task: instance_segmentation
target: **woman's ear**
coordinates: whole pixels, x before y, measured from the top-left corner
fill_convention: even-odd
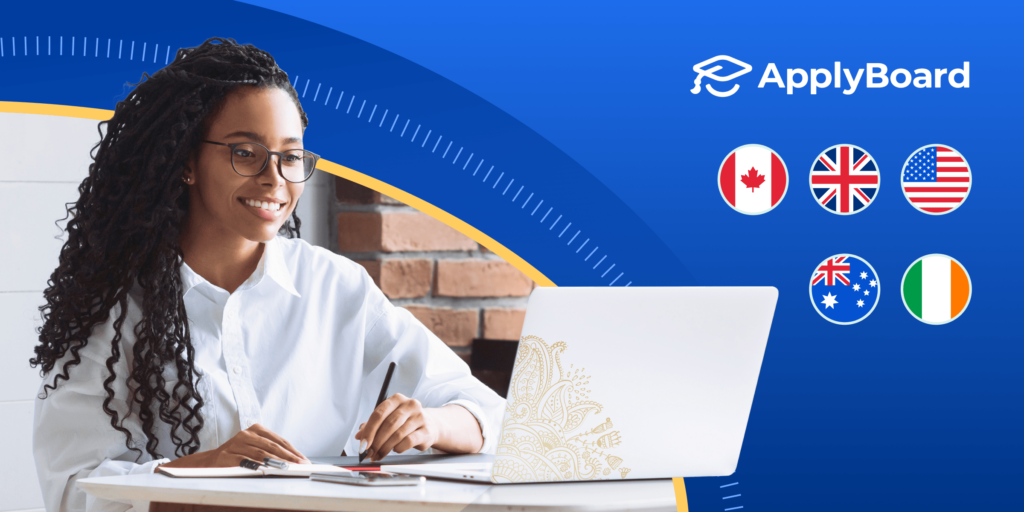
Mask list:
[[[192,169],[192,165],[186,164],[183,169],[181,178],[183,182],[187,185],[192,185],[195,181],[195,174]]]

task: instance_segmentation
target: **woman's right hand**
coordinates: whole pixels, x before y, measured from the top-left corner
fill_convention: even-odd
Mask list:
[[[299,451],[283,438],[259,424],[254,424],[249,428],[240,432],[218,448],[185,456],[161,465],[167,467],[236,467],[245,459],[262,462],[264,458],[268,457],[292,463],[311,463]]]

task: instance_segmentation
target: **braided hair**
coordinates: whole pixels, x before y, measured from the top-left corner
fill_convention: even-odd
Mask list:
[[[228,94],[239,88],[280,88],[292,96],[304,128],[309,124],[292,84],[270,54],[251,45],[240,45],[230,38],[210,38],[198,47],[179,49],[173,62],[151,76],[146,73],[125,100],[117,103],[112,119],[99,123],[100,142],[92,148],[88,175],[79,186],[80,199],[66,206],[68,237],[44,292],[46,304],[40,307],[44,323],[38,330],[39,342],[29,363],[45,377],[70,353],[51,380],[45,383],[39,399],[45,399],[81,360],[80,351],[87,345],[91,330],[109,319],[115,305],[119,307],[106,365],[109,374],[102,384],[107,394],[101,405],[113,428],[125,435],[128,449],[143,456],[123,421],[137,413],[147,440],[146,451],[155,459],[161,457],[153,425],[158,419],[168,425],[177,458],[200,451],[198,434],[205,423],[201,412],[204,402],[196,388],[201,375],[194,366],[195,350],[190,337],[180,274],[183,259],[179,238],[190,200],[181,176],[188,160],[205,137],[206,121],[218,112]],[[115,365],[121,358],[122,327],[126,319],[128,292],[137,286],[141,289],[141,319],[134,328],[133,364],[126,379],[129,394],[124,418],[110,405],[114,399]],[[300,219],[293,213],[280,232],[289,237],[299,236]],[[169,395],[165,387],[164,368],[174,367],[178,379]]]

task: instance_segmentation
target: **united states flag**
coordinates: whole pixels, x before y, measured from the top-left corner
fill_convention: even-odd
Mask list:
[[[879,187],[879,171],[871,155],[856,146],[848,145],[838,145],[827,149],[820,154],[812,167],[810,179],[812,192],[820,205],[831,212],[843,215],[857,213],[871,204]]]
[[[902,171],[902,185],[904,193],[911,205],[923,212],[930,214],[945,214],[958,208],[965,201],[971,186],[971,173],[968,164],[962,155],[952,148],[944,145],[930,145],[920,149],[909,158]]]

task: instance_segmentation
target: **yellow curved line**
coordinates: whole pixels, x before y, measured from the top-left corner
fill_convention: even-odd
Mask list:
[[[420,198],[382,181],[339,164],[322,159],[318,162],[318,169],[325,171],[386,195],[418,210],[438,220],[480,244],[509,263],[529,277],[540,286],[556,286],[554,282],[511,250],[471,225],[436,206]]]
[[[688,503],[684,481],[682,477],[672,478],[676,501],[677,512],[688,512]]]
[[[449,226],[483,246],[506,261],[529,277],[540,286],[550,287],[557,285],[545,275],[508,248],[469,224],[424,200],[389,184],[339,164],[321,159],[318,168],[324,171],[349,180],[398,200]],[[62,105],[0,101],[0,112],[45,115],[89,119],[101,121],[110,119],[114,112],[110,110]]]
[[[100,121],[109,120],[112,116],[114,111],[108,110],[74,106],[58,105],[34,103],[12,102],[0,101],[0,112],[9,113],[48,115],[64,117],[90,119]]]

